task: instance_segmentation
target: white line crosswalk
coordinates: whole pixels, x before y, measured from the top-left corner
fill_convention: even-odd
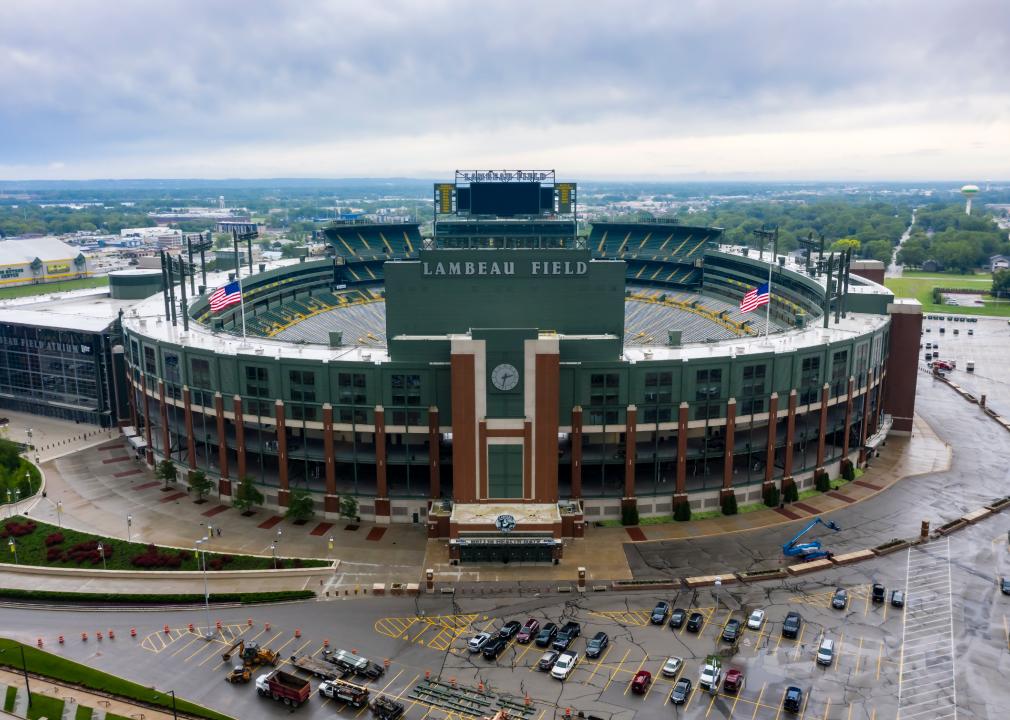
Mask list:
[[[912,547],[908,552],[902,648],[899,673],[898,720],[912,720],[928,712],[931,718],[957,718],[953,632],[952,592],[950,576],[950,545],[948,537],[947,542],[922,548]]]

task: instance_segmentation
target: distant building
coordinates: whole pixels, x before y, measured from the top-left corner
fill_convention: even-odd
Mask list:
[[[181,230],[157,227],[133,228],[123,229],[120,233],[121,238],[127,241],[139,242],[138,246],[148,246],[160,250],[182,246],[183,235]]]
[[[998,270],[1010,269],[1010,256],[999,254],[990,257],[990,264],[991,272],[995,273]]]
[[[0,287],[53,282],[90,276],[90,270],[86,257],[80,250],[54,237],[42,237],[27,239],[0,241]]]
[[[925,272],[937,272],[943,270],[943,265],[939,262],[933,259],[929,259],[922,263],[922,270]]]

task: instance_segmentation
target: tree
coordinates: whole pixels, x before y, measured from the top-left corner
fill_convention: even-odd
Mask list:
[[[155,474],[156,478],[164,482],[163,492],[169,490],[169,484],[176,482],[178,475],[177,469],[171,460],[166,459],[157,464]]]
[[[861,249],[861,242],[859,239],[852,237],[848,237],[836,241],[832,244],[830,249],[833,251],[840,252],[850,248],[856,253]]]
[[[262,504],[264,500],[264,496],[255,486],[252,477],[247,475],[241,479],[233,499],[233,505],[245,515],[252,514],[252,508]]]
[[[352,496],[342,496],[340,503],[340,514],[341,516],[350,520],[356,520],[358,517],[358,501]]]
[[[299,488],[291,491],[289,496],[288,507],[284,516],[297,525],[301,525],[305,523],[314,516],[315,512],[314,502],[311,493],[305,489]]]
[[[993,297],[1005,297],[1010,296],[1010,270],[998,270],[993,275],[993,280],[991,290]]]
[[[884,240],[876,240],[866,244],[864,250],[864,256],[877,260],[886,264],[890,262],[894,247],[891,242]]]
[[[204,503],[206,496],[210,493],[214,486],[214,482],[207,478],[204,471],[198,469],[189,472],[189,488],[196,494],[197,498],[196,503]]]
[[[898,252],[897,258],[898,264],[914,267],[920,267],[927,258],[926,250],[921,243],[917,242],[907,241]]]

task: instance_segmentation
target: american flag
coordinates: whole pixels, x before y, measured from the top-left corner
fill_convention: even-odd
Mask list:
[[[740,309],[744,312],[749,312],[761,306],[769,303],[770,299],[770,291],[768,283],[764,283],[744,295],[740,303]]]
[[[213,293],[209,297],[210,308],[212,312],[219,312],[224,309],[242,301],[240,282],[234,281],[219,288]]]

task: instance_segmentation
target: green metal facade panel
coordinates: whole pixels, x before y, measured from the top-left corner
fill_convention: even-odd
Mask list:
[[[488,493],[491,498],[500,499],[521,498],[523,494],[523,447],[519,445],[490,445],[487,450],[488,458]]]

